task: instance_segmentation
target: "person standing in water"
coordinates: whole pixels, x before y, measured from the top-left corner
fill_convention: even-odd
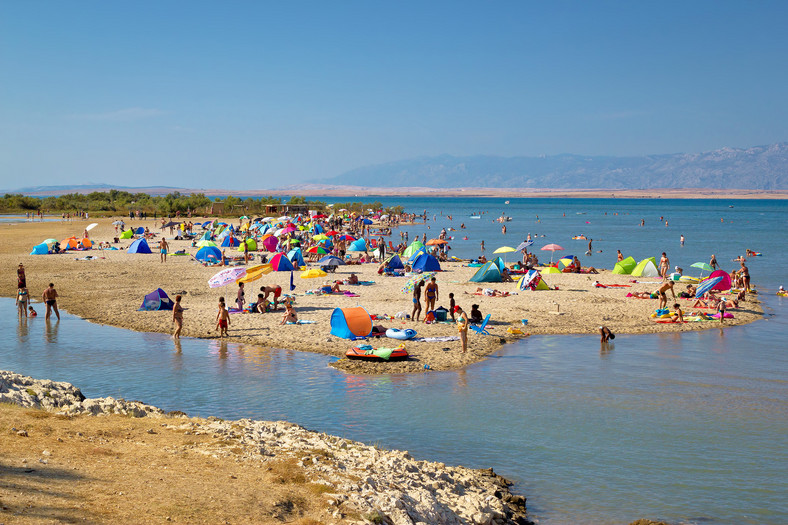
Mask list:
[[[45,303],[46,307],[45,320],[50,320],[51,312],[53,309],[59,321],[60,317],[57,305],[57,299],[59,295],[55,289],[53,283],[49,283],[48,288],[43,292],[42,297]]]
[[[183,308],[181,305],[182,295],[176,295],[175,299],[175,303],[173,306],[173,316],[172,320],[175,325],[175,330],[172,337],[175,339],[179,339],[182,328],[183,322]]]

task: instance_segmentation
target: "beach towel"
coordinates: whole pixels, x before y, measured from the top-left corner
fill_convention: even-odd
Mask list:
[[[414,338],[410,341],[425,342],[443,342],[456,341],[460,340],[460,336],[442,336],[438,337],[426,337]]]

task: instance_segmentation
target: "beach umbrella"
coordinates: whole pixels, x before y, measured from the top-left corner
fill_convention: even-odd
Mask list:
[[[85,228],[86,231],[90,231],[91,230],[97,226],[98,226],[98,223],[92,223]]]
[[[514,248],[507,246],[502,246],[497,249],[493,252],[494,254],[503,253],[509,253],[517,251],[516,248]]]
[[[328,276],[326,272],[318,268],[313,268],[308,270],[301,273],[300,276],[303,279],[316,278]]]
[[[336,238],[337,241],[351,241],[351,242],[356,240],[356,238],[348,234],[343,234]]]
[[[332,236],[340,234],[341,233],[334,230],[330,230],[327,232],[325,232],[325,235],[330,236]]]
[[[52,245],[59,242],[58,240],[53,238],[50,238],[43,241],[42,244],[51,245]]]
[[[320,219],[327,218],[327,215],[323,214],[324,213],[320,213],[318,214],[313,216],[312,218],[315,219]]]
[[[274,271],[294,271],[294,266],[285,253],[277,253],[272,257],[271,261],[271,265]]]
[[[703,262],[696,262],[691,265],[691,267],[693,267],[701,269],[701,278],[702,276],[702,272],[705,271],[712,272],[713,268],[707,263]]]
[[[408,280],[400,292],[405,293],[412,293],[415,286],[419,281],[424,280],[425,283],[431,279],[431,277],[435,276],[436,272],[431,271],[427,272],[413,276]]]
[[[340,258],[332,255],[328,255],[320,259],[317,263],[325,266],[337,266],[347,264]]]
[[[112,225],[125,225],[125,223],[123,221],[119,220],[112,222]]]
[[[261,267],[254,271],[247,269],[246,273],[238,279],[237,278],[236,283],[247,283],[252,282],[261,278],[264,274],[271,273],[273,270],[270,265],[261,265]]]
[[[306,250],[309,253],[318,254],[323,255],[328,253],[328,250],[321,246],[313,246]]]
[[[697,288],[695,297],[699,298],[709,291],[723,279],[722,275],[717,277],[711,278],[705,280],[699,284]]]
[[[323,234],[317,234],[319,235],[314,235],[312,238],[317,241],[326,240],[330,238],[327,235]]]
[[[555,251],[563,251],[564,249],[560,246],[556,244],[548,244],[541,248],[541,250],[546,251],[551,251],[551,263],[552,261],[553,255]]]
[[[261,242],[263,246],[267,251],[271,252],[275,252],[278,244],[278,240],[275,236],[271,235],[270,236],[263,238]]]
[[[246,274],[246,269],[242,267],[235,267],[226,269],[219,272],[209,279],[208,282],[210,288],[215,288],[220,287],[235,281]]]
[[[448,241],[441,239],[431,239],[425,244],[428,246],[432,246],[439,245],[448,244]]]
[[[562,257],[557,261],[559,270],[562,270],[567,267],[573,265],[574,261],[574,257],[572,255],[568,255]]]
[[[215,247],[218,245],[214,242],[209,240],[202,240],[196,244],[199,247],[203,247],[208,246]]]
[[[532,240],[528,241],[525,241],[519,244],[515,249],[515,251],[523,251],[527,248],[534,244]]]

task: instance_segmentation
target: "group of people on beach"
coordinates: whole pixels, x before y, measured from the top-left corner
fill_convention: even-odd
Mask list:
[[[27,288],[27,281],[25,269],[23,263],[19,263],[17,270],[17,292],[15,301],[18,311],[19,318],[37,317],[37,312],[30,303],[30,299],[29,292]],[[45,316],[46,321],[50,319],[52,312],[54,312],[59,322],[60,316],[57,304],[58,293],[54,287],[54,283],[50,283],[42,294],[42,299],[46,307]]]

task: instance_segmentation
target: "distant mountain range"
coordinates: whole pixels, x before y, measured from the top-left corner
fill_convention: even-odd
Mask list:
[[[673,154],[631,157],[587,156],[569,154],[538,157],[502,157],[481,155],[461,157],[446,155],[405,160],[358,168],[335,177],[312,182],[331,185],[394,187],[408,186],[419,187],[492,188],[625,189],[688,188],[772,190],[788,190],[788,143],[742,149],[726,148],[701,153]]]

